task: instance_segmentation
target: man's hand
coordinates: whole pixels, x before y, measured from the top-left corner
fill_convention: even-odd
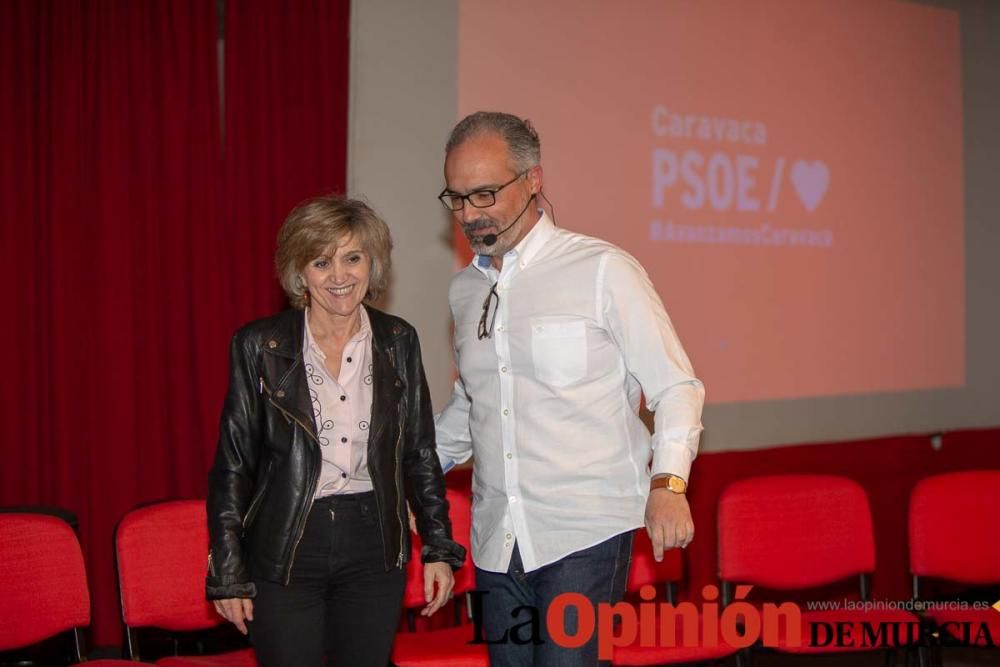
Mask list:
[[[217,613],[236,626],[237,629],[245,636],[248,632],[245,621],[253,621],[253,601],[248,598],[230,598],[228,599],[214,600],[213,603]]]
[[[665,550],[677,547],[685,548],[694,538],[694,527],[687,499],[684,494],[675,493],[667,489],[660,488],[650,491],[645,510],[645,526],[653,546],[654,557],[657,562],[661,561]]]
[[[450,564],[443,562],[433,562],[423,564],[423,570],[425,601],[429,604],[420,612],[422,616],[429,617],[439,609],[451,598],[451,594],[454,587],[454,578]]]

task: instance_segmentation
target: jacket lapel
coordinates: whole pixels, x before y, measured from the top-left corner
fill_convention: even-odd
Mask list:
[[[308,391],[302,356],[302,348],[304,337],[304,315],[302,310],[285,311],[276,326],[262,342],[262,391],[269,392],[272,403],[297,421],[313,439],[317,439],[310,397]]]
[[[384,430],[388,426],[387,421],[399,413],[400,408],[399,403],[403,393],[402,373],[397,367],[400,361],[396,356],[394,343],[401,330],[389,323],[383,313],[375,309],[365,306],[368,312],[372,330],[373,395],[372,414],[373,431],[370,443],[378,443]]]

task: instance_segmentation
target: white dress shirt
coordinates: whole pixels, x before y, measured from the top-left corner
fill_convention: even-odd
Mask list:
[[[505,255],[499,273],[485,257],[477,257],[453,279],[448,296],[455,327],[454,344],[459,374],[451,399],[436,421],[437,447],[445,470],[474,456],[472,554],[476,566],[489,571],[506,573],[515,540],[527,572],[642,525],[651,474],[672,473],[687,479],[699,443],[704,387],[696,378],[660,300],[642,267],[630,255],[610,243],[557,228],[545,214],[519,244]],[[499,298],[492,338],[478,339],[477,332],[485,298],[494,282]],[[655,415],[655,433],[652,437],[638,415],[641,395]]]

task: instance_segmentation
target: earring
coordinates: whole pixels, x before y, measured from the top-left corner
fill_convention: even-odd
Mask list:
[[[304,279],[300,274],[296,278],[296,286],[302,288],[303,290],[302,298],[305,305],[309,305],[309,293],[308,288]]]

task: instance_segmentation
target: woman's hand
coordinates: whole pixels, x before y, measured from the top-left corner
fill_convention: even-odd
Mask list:
[[[439,609],[451,598],[451,594],[454,587],[454,578],[451,566],[443,562],[432,562],[423,564],[424,588],[425,600],[428,604],[421,612],[422,616],[429,617]]]
[[[247,635],[248,632],[245,621],[253,621],[253,601],[248,598],[227,598],[229,599],[214,600],[213,603],[218,614],[222,616],[228,621],[234,624],[242,634]]]

